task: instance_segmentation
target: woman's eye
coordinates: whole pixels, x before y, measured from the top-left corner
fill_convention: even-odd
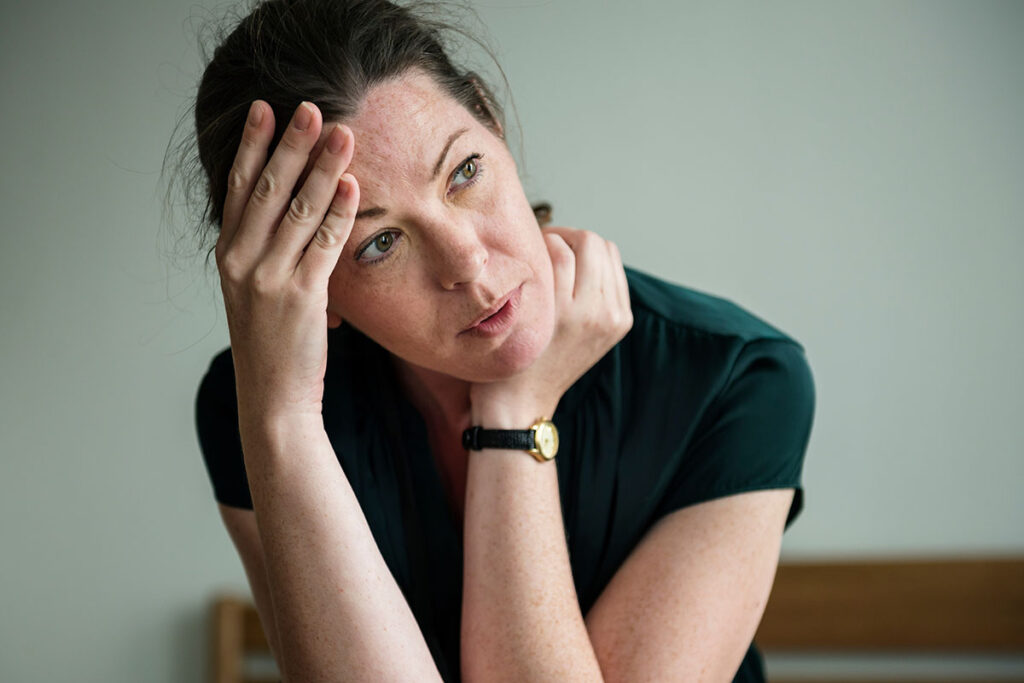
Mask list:
[[[479,177],[482,171],[477,161],[483,157],[479,154],[474,154],[465,160],[456,171],[452,181],[453,187],[463,186],[471,184]]]
[[[393,231],[385,231],[376,236],[362,249],[358,252],[358,259],[370,262],[380,260],[391,249],[398,238],[398,234]]]

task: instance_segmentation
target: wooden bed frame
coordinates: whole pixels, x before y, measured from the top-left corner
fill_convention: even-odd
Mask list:
[[[778,568],[769,602],[754,640],[766,655],[883,653],[1024,655],[1024,558],[870,560],[814,562],[782,562]],[[279,678],[246,675],[246,660],[252,656],[271,657],[252,599],[236,595],[216,595],[210,611],[210,682],[215,683],[269,683]],[[981,681],[985,678],[859,678],[848,676],[813,679],[846,683],[898,681]],[[812,679],[771,679],[775,683]]]

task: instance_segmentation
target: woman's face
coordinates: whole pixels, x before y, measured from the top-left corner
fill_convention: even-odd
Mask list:
[[[505,143],[451,98],[441,92],[430,77],[416,71],[371,89],[356,118],[344,122],[355,134],[355,151],[349,170],[360,185],[359,214],[328,286],[329,310],[408,363],[471,381],[489,381],[513,375],[533,362],[550,342],[554,326],[553,275],[547,248]],[[508,300],[499,313],[478,327],[472,325]]]

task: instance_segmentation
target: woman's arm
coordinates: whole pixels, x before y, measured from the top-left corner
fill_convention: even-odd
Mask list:
[[[350,129],[333,124],[319,153],[312,153],[322,131],[322,113],[310,103],[301,103],[268,162],[268,149],[275,130],[273,110],[260,100],[252,105],[230,174],[220,235],[215,249],[231,339],[242,450],[265,563],[280,652],[280,664],[285,681],[392,680],[441,680],[415,619],[378,551],[361,509],[326,435],[321,411],[327,357],[327,329],[332,323],[327,292],[328,281],[350,234],[359,199],[358,182],[345,171],[353,156],[354,142]],[[308,166],[309,172],[293,200],[292,191]]]
[[[602,673],[580,609],[572,575],[562,516],[556,464],[552,461],[540,463],[523,451],[487,449],[469,452],[464,538],[464,589],[461,638],[462,674],[467,681],[602,681]],[[525,371],[506,381],[472,385],[471,393],[472,424],[489,429],[524,429],[540,416],[551,417],[563,393],[633,327],[627,282],[617,247],[592,233],[564,228],[544,228],[553,268],[557,319],[553,339],[541,357]]]
[[[412,612],[379,551],[363,513],[321,425],[311,420],[282,423],[243,431],[243,449],[264,559],[281,655],[280,667],[285,681],[436,681],[442,680]]]
[[[223,522],[242,562],[250,587],[261,625],[275,661],[281,661],[281,650],[274,617],[266,574],[265,560],[254,511],[250,509],[246,509],[218,503],[218,507]]]
[[[467,681],[602,681],[602,674],[580,610],[571,570],[561,510],[555,461],[539,463],[523,451],[487,450],[471,451],[467,483],[463,602],[461,644],[463,677]],[[492,420],[497,428],[522,428],[523,421],[502,426]]]

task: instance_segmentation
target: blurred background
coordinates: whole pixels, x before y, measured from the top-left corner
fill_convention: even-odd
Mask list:
[[[511,86],[510,132],[529,198],[553,202],[555,223],[596,230],[619,245],[627,265],[736,302],[803,343],[816,380],[817,410],[804,470],[805,510],[783,539],[782,559],[1021,555],[1024,551],[1024,355],[1019,348],[1024,332],[1024,2],[629,2],[492,0],[474,3]],[[214,591],[248,591],[242,567],[219,518],[193,430],[193,399],[210,358],[228,343],[215,267],[206,265],[184,213],[164,214],[160,172],[166,145],[201,75],[198,28],[232,5],[199,0],[0,3],[0,558],[0,681],[201,681],[206,671],[206,609]],[[972,663],[999,675],[1024,675],[1020,657]],[[770,675],[791,664],[766,659]]]

